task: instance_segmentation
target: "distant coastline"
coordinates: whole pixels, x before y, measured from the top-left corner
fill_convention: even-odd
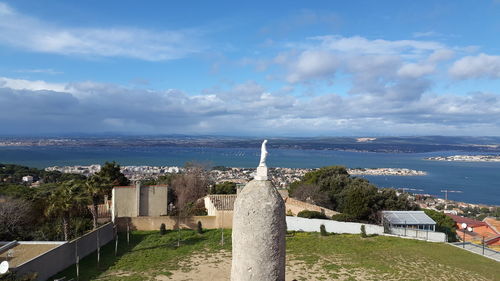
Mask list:
[[[424,158],[425,160],[438,161],[453,161],[474,162],[500,162],[500,155],[454,155],[452,156],[441,156]]]
[[[456,151],[471,152],[479,154],[491,154],[500,153],[500,137],[457,137],[429,136],[427,137],[331,137],[305,137],[301,138],[285,137],[268,138],[269,142],[268,147],[274,149],[326,150],[337,151],[387,153],[420,153],[444,151]],[[209,136],[113,136],[105,137],[100,137],[0,137],[0,147],[121,147],[170,147],[213,148],[230,148],[249,149],[258,148],[263,138],[249,137]]]
[[[351,175],[362,175],[383,176],[423,176],[427,175],[427,172],[423,171],[415,170],[404,168],[358,168],[354,169],[348,169],[348,173]]]

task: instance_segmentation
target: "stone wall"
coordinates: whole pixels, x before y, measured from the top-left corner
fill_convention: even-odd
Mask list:
[[[285,198],[286,211],[288,215],[291,212],[295,217],[300,211],[307,210],[320,212],[325,214],[326,216],[330,217],[336,214],[338,214],[338,212],[318,206],[294,199],[290,197]]]
[[[158,216],[156,217],[124,217],[116,218],[115,221],[119,231],[126,231],[128,224],[132,230],[154,231],[159,230],[161,224],[164,223],[167,229],[177,229],[178,223],[178,217],[174,216]],[[210,229],[216,229],[221,227],[226,228],[232,228],[232,215],[225,214],[223,219],[222,216],[202,216],[182,217],[179,219],[181,228],[196,229],[199,220],[202,224],[203,228]]]

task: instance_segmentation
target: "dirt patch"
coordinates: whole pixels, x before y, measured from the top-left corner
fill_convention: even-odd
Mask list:
[[[231,261],[231,253],[227,252],[220,252],[212,254],[198,254],[194,255],[188,260],[181,263],[180,270],[171,271],[172,275],[168,276],[164,275],[158,275],[154,278],[159,281],[168,281],[172,280],[187,281],[207,280],[230,281]],[[365,280],[370,280],[365,278],[368,273],[358,270],[345,269],[341,267],[329,270],[324,268],[325,265],[309,265],[304,262],[294,259],[293,256],[287,256],[286,277],[286,281],[291,281],[295,280],[300,281],[304,280],[311,281],[338,280]]]

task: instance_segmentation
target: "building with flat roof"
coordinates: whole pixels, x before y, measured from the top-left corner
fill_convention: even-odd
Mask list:
[[[403,228],[417,229],[422,230],[435,231],[436,222],[426,215],[424,211],[382,211],[382,224],[385,226]]]

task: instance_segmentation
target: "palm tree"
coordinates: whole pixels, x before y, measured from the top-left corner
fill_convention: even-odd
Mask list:
[[[47,205],[44,213],[48,216],[54,216],[62,218],[63,226],[64,240],[68,241],[69,237],[68,233],[69,228],[69,224],[71,219],[71,215],[77,210],[81,210],[88,200],[85,195],[81,191],[82,183],[74,180],[70,180],[62,183],[49,195]]]
[[[103,197],[109,193],[111,189],[112,185],[110,180],[106,177],[101,176],[96,174],[92,176],[87,179],[84,186],[87,196],[89,196],[92,203],[92,208],[91,212],[93,217],[93,228],[95,229],[97,228],[98,210],[98,205]]]

